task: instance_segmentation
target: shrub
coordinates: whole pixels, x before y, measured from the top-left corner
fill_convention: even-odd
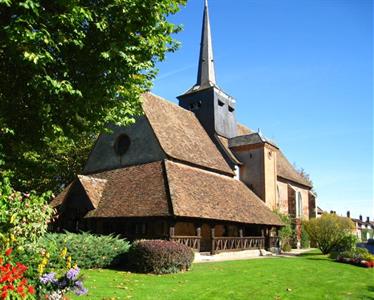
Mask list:
[[[72,262],[77,263],[82,268],[103,268],[118,265],[126,252],[130,249],[130,243],[116,236],[112,235],[105,235],[99,236],[84,232],[78,234],[65,232],[67,233],[49,233],[40,239],[40,244],[44,249],[48,250],[50,256],[49,261],[50,265],[56,268],[60,268],[60,261],[61,250],[66,247],[69,254],[70,254]]]
[[[313,219],[304,222],[305,228],[311,240],[315,242],[323,254],[327,254],[331,252],[334,248],[338,246],[343,239],[349,234],[351,233],[354,228],[354,224],[349,218],[337,216],[336,214],[324,214],[319,218]]]
[[[306,249],[304,248],[309,248],[310,246],[310,241],[309,236],[306,230],[305,229],[304,223],[302,226],[301,237],[301,248]]]
[[[292,224],[291,220],[288,215],[283,214],[278,211],[274,211],[280,218],[284,225],[279,231],[279,239],[280,237],[282,251],[288,252],[291,251],[293,242],[294,235],[294,231],[292,228]]]
[[[194,258],[194,252],[188,247],[178,243],[162,240],[141,240],[133,243],[128,256],[130,266],[134,271],[142,273],[149,273],[162,274],[175,273],[181,271],[189,270]]]
[[[23,250],[28,251],[35,246],[36,242],[41,236],[47,232],[48,223],[52,217],[53,211],[47,202],[51,195],[51,193],[45,193],[39,196],[33,192],[29,193],[23,193],[15,191],[11,186],[9,179],[5,177],[0,182],[0,247],[5,244],[10,245],[18,250]],[[25,250],[26,245],[28,249]]]
[[[363,248],[354,248],[354,249],[341,252],[338,257],[345,258],[349,258],[357,260],[359,260],[374,261],[374,255],[370,254],[367,249]]]
[[[357,241],[358,243],[358,239],[355,235],[351,234],[346,234],[331,250],[330,257],[332,258],[336,258],[337,255],[342,252],[353,251],[356,247]]]

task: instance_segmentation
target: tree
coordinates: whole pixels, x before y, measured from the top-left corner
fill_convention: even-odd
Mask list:
[[[176,13],[186,0],[62,0],[55,1],[39,0],[0,0],[0,147],[4,164],[1,171],[11,170],[14,176],[12,182],[17,190],[26,190],[35,189],[40,191],[48,189],[57,190],[62,183],[66,183],[80,168],[97,134],[103,130],[109,122],[124,125],[132,121],[134,116],[141,113],[139,94],[149,89],[156,74],[156,63],[164,59],[166,53],[177,49],[178,43],[170,36],[181,29],[167,20],[168,15]]]
[[[351,234],[355,227],[353,222],[349,218],[337,216],[336,214],[323,214],[321,218],[317,218],[309,220],[304,222],[304,226],[311,240],[311,241],[315,242],[323,254],[328,254],[335,248],[340,244],[347,235]]]

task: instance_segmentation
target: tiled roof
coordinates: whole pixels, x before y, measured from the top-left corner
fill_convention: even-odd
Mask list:
[[[143,94],[143,109],[158,140],[162,148],[169,157],[182,161],[187,162],[207,168],[216,170],[225,173],[233,175],[233,172],[194,114],[193,113],[150,93]]]
[[[243,182],[230,177],[188,166],[181,164],[168,161],[166,164],[167,174],[174,213],[176,216],[204,218],[240,222],[254,224],[282,225],[280,220],[251,190],[247,188]]]
[[[253,133],[255,131],[253,131],[249,128],[242,124],[238,123],[237,124],[237,134],[238,136],[243,135],[245,135]]]
[[[72,187],[75,182],[74,180],[73,182],[68,185],[55,197],[52,200],[49,204],[50,206],[54,207],[58,207],[62,203],[69,192],[71,187]]]
[[[232,161],[236,164],[240,164],[242,163],[238,160],[229,147],[229,140],[227,138],[217,135],[216,136],[216,137],[223,148]]]
[[[89,177],[97,179],[102,179],[106,180],[105,188],[102,194],[101,199],[97,208],[89,212],[85,217],[125,217],[160,216],[165,216],[169,215],[169,208],[163,175],[162,162],[156,162],[147,164],[118,169],[90,175]]]
[[[81,175],[78,175],[78,178],[91,202],[94,208],[97,208],[103,194],[107,180],[105,179],[101,179],[93,177]]]
[[[311,183],[298,173],[284,155],[280,149],[277,153],[277,174],[278,176],[306,186],[308,187],[312,187]]]
[[[84,180],[86,193],[92,202],[98,203],[96,208],[87,213],[86,217],[135,217],[158,216],[173,216],[212,219],[253,224],[283,225],[278,217],[252,192],[240,181],[227,176],[178,163],[166,161],[164,170],[161,162],[157,162],[123,168],[85,176]],[[101,182],[100,187],[104,187],[99,200],[94,197],[100,194],[90,190],[95,188],[93,182]],[[168,185],[164,184],[167,177]],[[65,196],[68,194],[63,192]]]

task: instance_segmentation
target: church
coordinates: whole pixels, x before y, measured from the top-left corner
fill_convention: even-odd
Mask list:
[[[278,244],[278,230],[284,225],[275,211],[291,216],[296,229],[298,244],[301,238],[301,221],[316,217],[316,202],[311,183],[298,172],[289,162],[278,146],[259,132],[255,132],[239,123],[236,118],[236,101],[216,84],[208,6],[206,0],[204,9],[197,81],[190,89],[178,97],[179,106],[151,93],[144,93],[141,98],[144,114],[136,118],[136,122],[128,126],[110,126],[111,132],[100,134],[81,173],[50,204],[58,210],[58,218],[54,225],[56,230],[85,231],[101,234],[118,234],[130,240],[145,238],[154,239],[158,238],[172,240],[187,245],[196,251],[216,253],[227,251],[253,249],[270,249]]]

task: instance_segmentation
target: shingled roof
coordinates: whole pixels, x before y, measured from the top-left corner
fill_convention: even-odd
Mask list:
[[[97,179],[104,179],[106,182],[98,207],[87,214],[86,217],[134,217],[157,216],[165,216],[170,215],[162,166],[162,162],[156,162],[147,164],[123,168],[90,175],[89,177]]]
[[[85,217],[135,217],[158,216],[172,216],[202,218],[253,224],[282,225],[278,217],[252,192],[240,181],[224,175],[166,160],[164,169],[163,162],[157,162],[123,168],[85,176],[84,180],[86,184],[84,188],[90,200],[98,204],[96,208],[88,212]],[[93,182],[105,183],[99,200],[95,197],[100,193],[95,194],[89,189],[94,188]],[[65,197],[69,194],[65,192]],[[94,195],[95,199],[91,199]]]
[[[196,117],[194,113],[184,109],[172,103],[150,93],[146,93],[142,96],[143,100],[143,110],[162,148],[168,157],[225,173],[233,175],[233,172],[222,156],[219,151],[206,132]]]
[[[277,154],[277,172],[278,176],[284,178],[311,188],[312,187],[311,183],[302,176],[295,169],[282,152],[282,151],[279,150]]]
[[[167,175],[173,207],[174,214],[177,216],[213,219],[255,224],[282,225],[280,219],[249,189],[241,181],[215,173],[168,161],[166,163]]]

